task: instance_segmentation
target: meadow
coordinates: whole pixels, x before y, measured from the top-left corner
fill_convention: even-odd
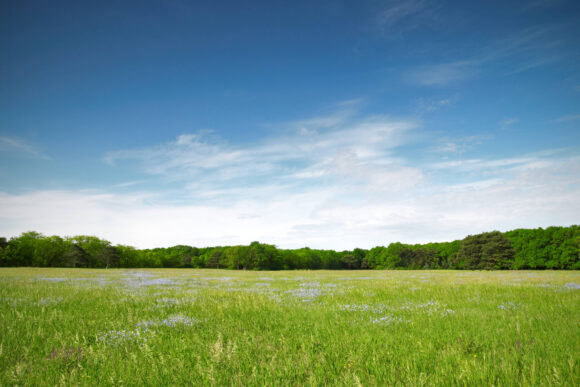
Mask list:
[[[210,386],[287,385],[400,385],[411,386],[434,385],[531,385],[580,385],[580,272],[526,271],[281,271],[277,272],[176,269],[124,270],[22,268],[4,268],[0,270],[0,385],[206,385]]]

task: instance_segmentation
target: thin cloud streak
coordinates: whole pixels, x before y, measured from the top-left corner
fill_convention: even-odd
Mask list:
[[[426,23],[431,23],[438,19],[438,12],[441,6],[440,1],[416,0],[395,1],[387,1],[378,11],[375,20],[378,27],[390,36],[395,31],[398,33],[418,28],[422,26]]]
[[[2,136],[0,139],[0,152],[11,152],[29,157],[37,158],[47,160],[51,158],[44,154],[40,151],[34,146],[22,139],[10,137],[6,137]]]
[[[558,150],[554,150],[553,152],[541,153],[508,158],[488,159],[471,159],[455,160],[432,163],[426,168],[434,170],[446,170],[454,172],[463,172],[467,171],[492,173],[503,174],[516,170],[526,170],[553,165],[557,165],[565,160],[577,160],[574,157],[568,158],[564,156],[558,156]]]
[[[492,137],[488,135],[470,135],[472,136],[467,136],[452,138],[445,138],[440,140],[440,144],[430,149],[434,152],[443,154],[447,154],[449,153],[459,155],[463,154],[477,145],[482,144],[486,140],[488,140]]]
[[[409,134],[420,125],[412,121],[395,121],[383,116],[374,116],[352,119],[349,114],[338,114],[283,124],[284,130],[281,134],[245,147],[235,146],[216,138],[207,138],[202,134],[181,135],[175,141],[145,149],[110,152],[103,159],[111,166],[124,162],[134,162],[147,173],[175,181],[189,181],[191,187],[226,188],[230,186],[261,186],[264,180],[281,184],[289,183],[298,186],[305,183],[300,180],[322,179],[350,179],[355,175],[358,180],[374,181],[385,189],[397,189],[395,184],[390,182],[389,176],[394,176],[392,171],[404,171],[415,177],[406,179],[407,182],[418,180],[419,172],[401,164],[392,155],[394,149],[408,142]]]
[[[571,115],[566,115],[558,118],[554,121],[556,122],[568,122],[573,121],[580,120],[580,114],[569,114]]]
[[[464,60],[460,61],[424,66],[416,69],[409,73],[408,72],[407,78],[410,83],[422,86],[446,86],[452,84],[456,84],[472,77],[479,71],[478,67],[480,63],[472,60]]]
[[[564,59],[562,52],[566,51],[563,43],[552,37],[552,33],[558,28],[553,26],[541,26],[520,31],[508,38],[497,41],[487,45],[474,55],[447,62],[418,67],[406,73],[406,78],[409,83],[419,86],[434,86],[439,87],[452,86],[468,80],[486,71],[486,67],[492,65],[500,69],[506,75],[512,75]]]
[[[508,118],[501,121],[500,124],[502,127],[506,127],[514,124],[518,122],[519,120],[518,118],[514,117],[510,118]]]

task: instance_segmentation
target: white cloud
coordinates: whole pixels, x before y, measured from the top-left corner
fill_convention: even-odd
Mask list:
[[[429,169],[442,170],[447,170],[455,172],[471,172],[504,174],[510,172],[542,168],[553,164],[555,159],[542,157],[541,154],[535,154],[531,155],[524,155],[519,157],[490,159],[467,159],[446,161],[433,163],[428,166]]]
[[[503,158],[469,157],[469,149],[486,137],[476,136],[445,140],[434,153],[430,144],[412,144],[427,159],[435,157],[438,161],[420,163],[404,150],[419,137],[420,123],[410,120],[394,120],[384,116],[357,117],[353,112],[343,113],[287,123],[268,137],[243,146],[229,143],[212,132],[184,134],[169,142],[143,149],[132,149],[110,152],[104,159],[113,167],[127,163],[138,171],[148,173],[150,178],[131,181],[103,191],[42,191],[23,193],[0,193],[0,236],[15,236],[28,229],[58,235],[89,234],[105,238],[115,243],[128,244],[143,248],[184,244],[199,246],[244,244],[259,240],[286,248],[306,246],[318,248],[350,249],[358,246],[368,248],[396,241],[410,243],[449,240],[488,230],[573,224],[580,217],[580,157],[569,154],[571,150],[554,150]],[[450,155],[461,159],[441,161],[440,157]],[[150,188],[170,181],[170,188]]]
[[[366,189],[373,191],[400,191],[414,187],[423,180],[423,175],[420,169],[401,165],[395,162],[390,162],[378,164],[367,163],[361,160],[354,151],[344,151],[331,160],[337,174],[344,177],[353,184],[362,183]]]
[[[358,246],[367,248],[396,241],[412,243],[462,238],[469,234],[497,229],[506,230],[516,228],[575,224],[580,216],[580,157],[541,158],[529,157],[481,161],[477,163],[481,169],[493,170],[492,178],[482,174],[472,175],[473,181],[448,185],[432,181],[395,191],[372,193],[347,185],[313,186],[296,193],[277,186],[263,186],[258,189],[248,188],[238,190],[229,201],[200,204],[195,201],[179,205],[166,202],[162,197],[145,194],[118,194],[89,191],[46,191],[17,194],[0,193],[0,233],[9,236],[31,229],[48,234],[70,235],[83,233],[97,235],[113,242],[149,247],[185,244],[200,246],[246,243],[256,240],[276,244],[281,247],[309,246],[322,248],[349,249]],[[447,171],[453,174],[457,165],[447,164]],[[407,174],[403,173],[396,180],[400,180]]]
[[[447,153],[456,154],[460,155],[464,153],[487,140],[491,138],[490,136],[480,135],[470,135],[472,136],[467,136],[452,138],[444,138],[440,140],[438,145],[432,147],[432,151],[439,153]]]
[[[392,156],[393,150],[409,141],[410,134],[419,124],[411,121],[396,121],[384,116],[372,116],[360,118],[352,118],[350,113],[339,112],[333,115],[283,124],[284,131],[273,136],[243,147],[230,144],[214,135],[200,134],[185,134],[168,143],[145,149],[116,151],[108,153],[104,160],[112,166],[125,162],[136,162],[145,172],[166,180],[187,182],[189,188],[200,196],[208,189],[214,192],[227,191],[232,187],[253,187],[257,189],[265,185],[286,184],[297,186],[305,184],[304,179],[327,179],[326,184],[332,184],[336,180],[352,178],[354,173],[358,174],[357,179],[389,191],[401,185],[393,180],[405,173],[409,174],[408,182],[416,181],[420,173],[405,165]],[[353,157],[346,159],[340,156],[349,153]]]
[[[368,248],[396,241],[411,243],[449,240],[484,231],[578,223],[580,213],[580,157],[567,155],[561,150],[503,158],[468,158],[464,160],[408,166],[396,145],[407,144],[406,134],[414,125],[401,123],[397,124],[376,117],[341,123],[330,131],[321,130],[304,142],[299,134],[288,135],[277,145],[274,138],[243,148],[217,141],[207,145],[201,136],[182,136],[172,142],[145,150],[123,151],[122,157],[133,157],[153,174],[149,164],[152,159],[161,162],[161,170],[182,176],[182,169],[198,169],[187,151],[213,149],[217,154],[205,154],[212,160],[199,162],[212,170],[211,176],[199,174],[197,179],[182,179],[186,194],[177,201],[163,195],[146,192],[120,193],[96,191],[43,191],[18,194],[0,193],[0,235],[13,236],[27,230],[59,235],[92,234],[119,243],[148,247],[188,244],[198,246],[244,244],[259,240],[286,248],[306,246],[318,248],[350,249],[358,246]],[[263,171],[254,172],[245,170],[259,161],[272,166],[279,177],[260,178]],[[219,174],[219,168],[232,168],[232,160],[236,161],[243,179]],[[299,169],[283,164],[298,159]],[[113,162],[122,162],[124,158],[114,158]],[[236,184],[224,184],[232,179]],[[253,183],[240,184],[245,179]]]
[[[135,181],[129,181],[121,183],[114,185],[114,187],[121,188],[132,187],[143,183],[145,181],[139,180]]]

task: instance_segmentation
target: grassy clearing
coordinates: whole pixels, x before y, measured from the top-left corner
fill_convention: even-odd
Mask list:
[[[475,385],[580,385],[580,272],[325,271],[253,272],[210,270],[94,270],[17,268],[0,270],[0,385],[109,385],[114,384],[141,385]]]

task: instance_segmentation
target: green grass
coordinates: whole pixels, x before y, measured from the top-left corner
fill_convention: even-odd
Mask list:
[[[503,385],[580,385],[580,272],[333,271],[249,272],[214,270],[118,270],[28,269],[0,269],[0,385],[241,385]]]

